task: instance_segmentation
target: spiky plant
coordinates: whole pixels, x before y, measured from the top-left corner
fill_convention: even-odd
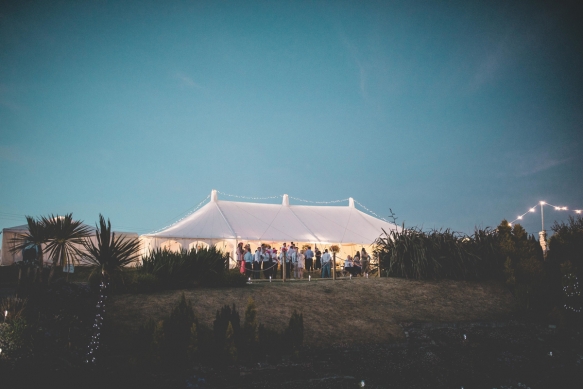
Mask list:
[[[104,277],[109,278],[116,272],[121,272],[124,267],[132,264],[139,260],[140,241],[136,238],[128,238],[117,236],[111,230],[111,224],[109,218],[106,222],[104,217],[100,213],[99,220],[99,224],[95,230],[96,243],[90,239],[86,239],[83,241],[86,252],[83,257],[90,262],[93,267],[101,272]]]
[[[35,280],[36,278],[37,270],[41,269],[39,280],[42,281],[43,253],[42,245],[46,243],[49,240],[50,236],[48,229],[42,220],[38,220],[30,216],[26,216],[28,231],[18,235],[11,239],[9,251],[14,254],[31,248],[35,248],[38,256],[36,257],[37,263],[35,269]],[[19,280],[20,278],[20,269],[19,274]]]
[[[84,246],[85,240],[91,233],[91,228],[83,224],[83,221],[74,221],[71,213],[70,213],[63,216],[57,216],[41,217],[41,221],[45,226],[49,235],[46,248],[52,263],[51,269],[48,282],[50,283],[54,275],[55,270],[57,266],[67,266],[78,260],[78,257],[83,254],[80,248]]]

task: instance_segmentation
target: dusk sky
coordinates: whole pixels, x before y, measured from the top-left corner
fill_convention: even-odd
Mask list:
[[[327,201],[352,197],[385,218],[391,208],[406,226],[445,227],[470,234],[475,226],[497,226],[503,218],[512,220],[542,200],[571,209],[583,209],[583,13],[580,2],[484,1],[435,2],[319,1],[154,1],[4,1],[0,7],[0,229],[25,223],[24,217],[69,213],[93,226],[100,213],[111,219],[114,229],[145,233],[162,227],[191,210],[214,189],[234,195],[261,197],[285,194],[312,201]],[[522,223],[531,234],[540,231],[540,209]],[[553,220],[565,220],[570,213],[546,208],[547,231]]]

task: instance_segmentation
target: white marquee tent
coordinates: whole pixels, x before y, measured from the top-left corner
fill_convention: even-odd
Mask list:
[[[145,254],[152,250],[163,248],[174,250],[190,249],[202,246],[214,245],[229,253],[235,259],[234,250],[238,243],[242,241],[257,245],[264,243],[277,247],[283,242],[301,244],[313,244],[323,249],[335,243],[341,247],[340,257],[352,253],[363,246],[368,249],[383,232],[401,228],[395,225],[368,215],[355,208],[354,200],[350,197],[348,206],[330,206],[290,205],[288,196],[284,194],[282,204],[269,204],[218,200],[217,192],[213,189],[210,201],[198,210],[182,220],[159,232],[141,235],[142,245]]]
[[[0,266],[7,266],[11,265],[15,262],[18,262],[22,260],[22,252],[11,253],[9,249],[12,243],[12,239],[17,237],[18,235],[26,233],[28,230],[28,225],[22,225],[13,227],[5,228],[2,231],[2,248],[0,258]],[[137,238],[138,234],[130,232],[115,232],[116,236],[120,236],[130,238]],[[96,244],[95,231],[95,227],[88,226],[91,230],[91,238]],[[44,252],[44,264],[49,263],[48,253]],[[84,264],[82,260],[80,264]]]

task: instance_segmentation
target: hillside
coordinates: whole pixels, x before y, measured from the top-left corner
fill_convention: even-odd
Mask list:
[[[168,314],[182,292],[192,301],[198,320],[211,326],[217,310],[224,304],[235,304],[242,319],[248,298],[252,297],[256,303],[259,322],[270,328],[284,329],[294,309],[304,314],[305,344],[314,345],[331,345],[399,341],[404,335],[399,322],[441,322],[495,320],[507,318],[512,313],[513,297],[502,285],[493,282],[437,281],[419,281],[391,278],[376,278],[366,279],[358,278],[353,280],[298,282],[276,283],[260,282],[241,288],[222,288],[167,291],[153,294],[133,294],[113,296],[109,303],[108,312],[110,323],[123,331],[135,329],[150,318],[157,320]]]

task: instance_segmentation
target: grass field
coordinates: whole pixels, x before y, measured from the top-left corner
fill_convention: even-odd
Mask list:
[[[242,321],[248,298],[252,297],[256,303],[259,322],[269,327],[281,330],[285,328],[294,309],[304,314],[305,344],[314,345],[334,345],[401,341],[404,335],[399,322],[443,322],[489,320],[499,320],[507,318],[512,314],[513,297],[501,284],[493,282],[435,281],[417,281],[393,278],[358,278],[350,280],[323,280],[280,282],[257,282],[242,288],[207,288],[167,291],[151,294],[129,294],[112,296],[108,309],[109,323],[121,332],[132,331],[151,318],[157,320],[167,315],[183,293],[191,300],[198,319],[211,327],[217,310],[225,304],[236,305]]]

